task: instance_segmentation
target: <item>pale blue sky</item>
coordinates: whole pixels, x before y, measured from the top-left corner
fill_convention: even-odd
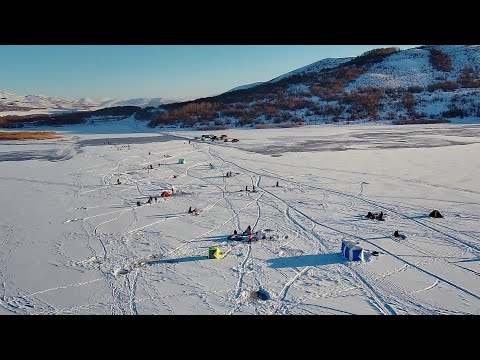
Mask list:
[[[418,45],[221,45],[57,45],[53,46],[39,45],[30,46],[0,45],[0,90],[22,95],[35,94],[75,98],[82,97],[109,97],[132,98],[140,97],[193,98],[215,95],[237,86],[260,81],[266,81],[290,71],[328,57],[356,56],[373,48],[395,46],[405,49]]]

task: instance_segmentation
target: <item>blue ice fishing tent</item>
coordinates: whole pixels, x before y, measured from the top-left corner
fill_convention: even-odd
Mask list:
[[[354,242],[342,240],[341,251],[343,255],[347,260],[352,261],[364,261],[364,250]]]

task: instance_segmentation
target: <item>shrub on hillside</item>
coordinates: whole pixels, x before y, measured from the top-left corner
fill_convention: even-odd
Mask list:
[[[255,125],[255,129],[265,129],[276,128],[277,126],[278,125],[268,124],[258,124],[260,125]]]
[[[280,101],[275,102],[276,107],[281,109],[288,110],[292,111],[299,110],[310,107],[312,105],[311,101],[302,98],[296,97],[292,97],[290,98],[286,98]],[[274,113],[275,115],[276,113],[276,108]]]
[[[441,50],[435,48],[431,48],[430,51],[430,62],[433,68],[440,71],[448,72],[452,70],[452,62],[450,56]]]
[[[365,66],[344,66],[332,69],[328,71],[319,79],[315,78],[314,82],[309,89],[311,94],[327,101],[333,101],[340,100],[346,86],[355,80],[366,71],[367,67]]]
[[[228,126],[222,125],[220,126],[208,126],[198,127],[197,130],[200,131],[213,131],[224,130],[228,130],[229,128]]]
[[[380,48],[371,50],[364,53],[351,60],[349,63],[357,65],[362,65],[372,63],[376,63],[382,61],[386,57],[397,52],[402,51],[397,47],[390,47],[388,48]]]
[[[397,113],[393,111],[389,111],[386,115],[386,119],[389,120],[393,120],[397,117]]]
[[[285,128],[302,127],[303,125],[303,123],[296,123],[292,124],[281,124],[277,126],[280,128]]]
[[[416,116],[415,107],[415,100],[413,94],[409,92],[406,92],[402,100],[402,104],[404,105],[407,110],[408,115],[414,117]]]
[[[51,131],[24,131],[18,132],[2,131],[0,134],[0,141],[7,140],[33,140],[54,139],[61,138],[64,136],[59,135],[55,132]]]
[[[449,123],[452,121],[444,119],[430,120],[424,120],[414,119],[412,120],[401,120],[393,121],[392,124],[397,125],[402,125],[421,124],[428,124],[445,123]]]
[[[407,91],[410,93],[419,93],[423,91],[425,89],[421,86],[412,86],[408,87]]]
[[[437,90],[449,91],[453,91],[459,87],[457,83],[453,81],[447,81],[443,82],[439,82],[428,85],[427,89],[429,92],[433,92]]]
[[[374,88],[360,88],[348,94],[347,95],[344,100],[345,104],[350,105],[348,112],[350,113],[350,119],[353,121],[359,118],[370,118],[374,120],[379,120],[379,112],[383,107],[382,98],[383,100],[384,93],[382,89]]]
[[[441,116],[448,118],[462,118],[467,115],[464,110],[458,108],[454,106],[451,106],[449,110],[442,112]]]
[[[480,88],[480,74],[470,67],[464,67],[461,72],[458,78],[458,82],[462,87],[469,88]]]
[[[239,118],[246,113],[246,110],[243,108],[228,108],[230,109],[223,110],[222,113],[224,116],[229,117]]]
[[[165,125],[170,125],[179,122],[184,122],[192,125],[198,121],[206,122],[215,118],[219,115],[217,111],[218,108],[222,108],[222,104],[206,102],[197,102],[199,103],[192,102],[176,108],[171,108],[171,110],[165,112],[150,121],[149,127],[154,127],[160,124]]]
[[[252,118],[246,115],[245,115],[240,118],[240,119],[237,123],[239,126],[243,126],[252,124]]]

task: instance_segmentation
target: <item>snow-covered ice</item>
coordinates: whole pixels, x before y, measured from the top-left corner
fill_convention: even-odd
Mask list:
[[[436,125],[392,126],[378,125],[305,127],[296,129],[228,130],[218,132],[241,140],[237,143],[193,141],[202,132],[148,133],[91,133],[95,127],[71,127],[62,141],[0,142],[0,314],[433,314],[480,314],[480,125]],[[340,255],[341,240],[354,241],[380,255],[365,263],[347,261]],[[241,233],[248,226],[265,232],[266,239],[249,243],[227,239],[235,229]],[[224,259],[206,259],[210,246],[219,246]],[[367,211],[384,213],[386,221],[366,220]],[[248,295],[260,289],[269,295],[266,301]],[[160,194],[174,187],[176,196],[161,199]],[[435,208],[445,217],[437,220],[427,216]],[[187,212],[190,206],[200,208],[198,217]],[[395,230],[405,235],[405,239],[392,237]],[[186,158],[186,164],[178,164],[178,158]],[[158,198],[148,205],[150,196]],[[234,176],[224,177],[229,170]]]

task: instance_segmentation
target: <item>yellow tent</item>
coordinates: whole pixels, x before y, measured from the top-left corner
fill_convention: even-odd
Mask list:
[[[208,252],[208,259],[222,259],[224,256],[224,254],[222,254],[219,248],[215,246],[213,247],[209,247]]]

